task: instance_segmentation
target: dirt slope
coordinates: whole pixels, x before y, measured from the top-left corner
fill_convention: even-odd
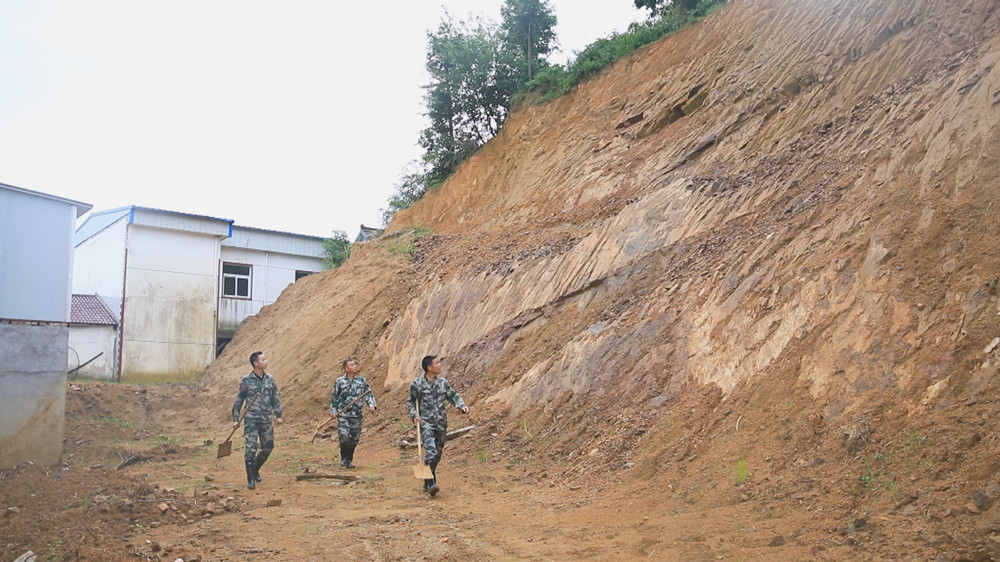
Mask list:
[[[249,511],[230,503],[243,522],[183,524],[157,532],[190,550],[216,548],[209,559],[322,557],[310,538],[330,545],[328,552],[368,559],[990,559],[1000,557],[1000,7],[994,1],[736,0],[706,20],[620,62],[566,97],[513,112],[502,131],[451,180],[399,215],[381,240],[359,246],[342,269],[308,277],[247,323],[192,389],[162,389],[151,418],[192,448],[222,427],[249,352],[263,348],[278,376],[289,424],[274,469],[286,472],[272,490],[291,501],[285,512]],[[445,453],[456,484],[449,503],[413,505],[405,465],[411,459],[393,448],[409,427],[401,402],[422,355],[446,357],[446,375],[470,403],[477,429]],[[383,409],[368,425],[370,491],[339,498],[365,513],[326,503],[330,489],[304,490],[290,478],[309,464],[328,462],[306,445],[344,356],[354,356],[376,386]],[[270,552],[234,544],[258,516],[280,531]],[[200,456],[195,471],[210,472],[253,509],[260,498],[238,492],[239,473]],[[428,517],[438,531],[433,540],[414,539]],[[148,465],[142,473],[168,479],[169,465]]]
[[[890,540],[996,553],[996,442],[992,412],[996,409],[998,348],[987,347],[1000,333],[996,209],[1000,121],[1000,75],[992,71],[1000,54],[1000,13],[995,2],[735,1],[713,17],[621,62],[559,101],[512,114],[502,133],[447,183],[393,221],[389,233],[420,226],[435,233],[418,241],[412,263],[352,283],[359,269],[406,254],[386,252],[393,239],[376,242],[342,269],[319,278],[246,328],[230,356],[210,367],[202,385],[230,390],[233,369],[254,346],[274,348],[281,367],[307,385],[303,398],[330,384],[336,369],[319,370],[281,347],[324,345],[325,362],[359,354],[388,399],[398,402],[422,355],[433,351],[447,357],[452,381],[463,390],[499,442],[511,444],[511,460],[573,465],[568,476],[613,472],[651,497],[680,493],[718,504],[759,497],[833,502],[830,529],[905,503],[925,527]],[[355,319],[357,306],[370,313],[367,324],[305,318],[316,305]],[[301,324],[312,336],[270,337],[288,323]],[[734,468],[742,457],[752,476],[739,487],[732,484]],[[341,343],[330,337],[354,329]],[[949,539],[924,539],[940,531]]]

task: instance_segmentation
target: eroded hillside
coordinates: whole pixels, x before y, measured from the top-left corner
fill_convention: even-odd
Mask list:
[[[250,351],[266,349],[279,376],[288,418],[306,426],[319,420],[342,358],[354,355],[400,419],[404,389],[428,352],[446,357],[446,375],[464,394],[481,426],[476,443],[532,478],[581,483],[589,493],[633,495],[641,505],[629,509],[655,517],[668,501],[717,506],[748,502],[806,510],[800,538],[815,532],[837,546],[862,544],[870,557],[900,557],[915,547],[924,556],[1000,557],[1000,463],[997,420],[1000,321],[997,198],[1000,151],[1000,9],[994,1],[734,0],[717,14],[619,62],[559,101],[517,109],[497,137],[444,184],[394,220],[383,239],[360,246],[342,268],[301,280],[244,327],[199,383],[200,396],[219,406],[199,420],[206,426],[222,418]],[[388,422],[373,429],[372,440],[391,448],[400,431]],[[406,232],[419,225],[433,234],[416,238]]]

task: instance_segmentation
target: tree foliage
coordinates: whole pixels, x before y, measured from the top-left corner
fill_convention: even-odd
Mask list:
[[[455,20],[447,13],[436,32],[428,34],[428,47],[426,68],[430,76],[430,84],[426,85],[425,102],[430,125],[422,133],[418,144],[425,150],[424,159],[429,168],[426,177],[429,186],[440,184],[455,171],[460,164],[497,133],[506,116],[511,93],[510,88],[509,67],[502,62],[499,37],[495,24],[480,20],[470,23]]]
[[[676,18],[680,25],[685,25],[691,17],[703,17],[706,13],[703,9],[699,15],[699,8],[710,8],[709,4],[715,5],[722,2],[708,2],[705,0],[634,0],[634,5],[640,9],[648,9],[652,17],[661,17],[667,14],[671,14]]]
[[[324,261],[329,269],[333,269],[338,267],[344,263],[349,257],[350,253],[351,243],[346,234],[342,231],[334,231],[331,237],[324,239],[323,247]]]
[[[397,183],[393,194],[389,199],[387,208],[382,209],[382,226],[387,226],[392,219],[396,212],[408,208],[422,197],[428,188],[427,171],[417,163],[411,163],[409,170],[405,172]]]
[[[632,24],[626,32],[599,39],[577,54],[575,59],[565,66],[555,65],[547,68],[527,84],[527,90],[535,94],[539,103],[558,97],[566,93],[574,86],[585,80],[616,60],[675,31],[688,24],[695,18],[704,17],[726,0],[678,0],[677,6],[667,2],[665,6],[663,0],[634,0],[637,7],[649,7],[653,13],[648,21]],[[681,1],[686,2],[683,14],[673,9],[679,7]]]
[[[501,28],[504,51],[508,54],[515,73],[515,88],[520,89],[533,78],[537,71],[547,66],[545,58],[556,45],[555,26],[558,20],[547,0],[505,0],[501,10],[502,21]]]

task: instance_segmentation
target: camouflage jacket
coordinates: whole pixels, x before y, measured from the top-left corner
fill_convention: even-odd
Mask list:
[[[247,411],[245,419],[249,421],[260,422],[270,422],[272,411],[277,418],[282,417],[282,409],[277,386],[273,376],[265,372],[263,377],[258,377],[252,371],[241,379],[238,393],[232,409],[232,418],[234,422],[238,421],[241,409],[245,401],[249,403],[252,398],[260,394]]]
[[[330,416],[334,415],[346,405],[371,389],[365,378],[357,374],[352,380],[345,373],[337,379],[333,386],[330,407]],[[340,412],[340,416],[362,418],[362,401],[375,409],[378,406],[372,394],[368,394],[365,398],[351,405],[346,411]]]
[[[420,418],[422,427],[425,423],[430,427],[437,430],[447,430],[447,414],[445,408],[445,399],[449,400],[457,408],[461,409],[465,407],[465,403],[459,395],[450,385],[446,379],[439,376],[432,380],[428,379],[425,374],[411,382],[409,397],[407,401],[407,406],[411,419],[417,416],[415,403],[419,401]]]

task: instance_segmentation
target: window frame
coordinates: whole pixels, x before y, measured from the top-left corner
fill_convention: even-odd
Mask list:
[[[253,278],[253,264],[222,261],[220,269],[220,298],[239,300],[252,300],[253,290],[252,282]],[[224,268],[228,265],[247,267],[250,272],[246,275],[231,273],[226,273]],[[232,278],[236,280],[235,289],[236,294],[230,295],[226,294],[226,290],[225,286],[227,278]],[[239,295],[239,279],[247,279],[247,295],[243,296]]]

